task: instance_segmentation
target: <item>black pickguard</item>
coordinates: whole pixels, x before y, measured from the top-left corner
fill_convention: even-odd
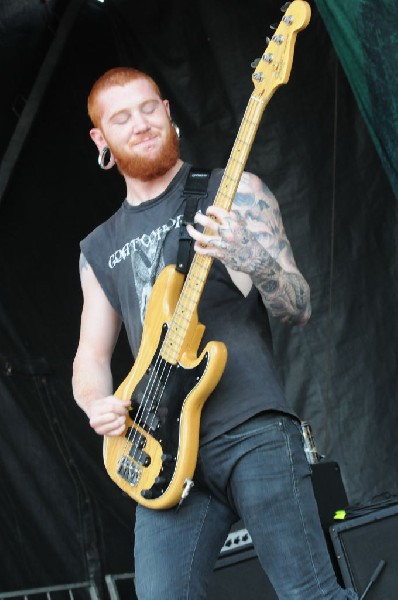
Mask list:
[[[168,328],[166,323],[163,328],[159,344],[156,352],[147,371],[134,390],[131,400],[132,409],[130,416],[132,420],[149,434],[159,441],[163,450],[161,471],[154,484],[149,490],[142,490],[142,495],[146,498],[158,498],[168,486],[173,476],[178,453],[181,412],[186,398],[200,380],[207,366],[208,358],[207,353],[203,359],[195,368],[187,369],[179,364],[173,365],[164,360],[159,354]],[[144,468],[150,465],[150,457],[145,452],[145,437],[136,433],[132,434],[130,427],[125,435],[133,441],[129,455]]]

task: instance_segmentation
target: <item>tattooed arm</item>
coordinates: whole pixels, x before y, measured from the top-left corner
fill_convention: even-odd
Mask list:
[[[189,227],[189,232],[196,241],[195,250],[199,253],[220,259],[229,270],[246,273],[259,291],[265,305],[271,314],[285,322],[293,324],[306,324],[311,314],[309,286],[297,268],[289,242],[286,236],[278,203],[270,191],[257,176],[244,172],[230,213],[218,207],[210,206],[207,211],[207,215],[197,214],[194,220],[206,228],[206,234]]]

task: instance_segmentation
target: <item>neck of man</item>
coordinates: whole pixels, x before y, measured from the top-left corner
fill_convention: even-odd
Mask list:
[[[149,181],[144,181],[126,176],[124,178],[126,183],[127,191],[126,201],[133,206],[138,206],[147,201],[157,197],[163,193],[177,173],[181,167],[183,163],[182,159],[178,159],[175,165],[164,175]]]

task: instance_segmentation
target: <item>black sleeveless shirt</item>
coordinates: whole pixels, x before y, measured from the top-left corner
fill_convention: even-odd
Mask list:
[[[253,286],[246,298],[232,281],[228,272],[220,261],[214,260],[199,303],[198,313],[199,319],[206,327],[201,346],[211,340],[225,342],[228,352],[227,365],[219,383],[204,405],[201,422],[201,444],[234,427],[254,415],[265,410],[275,410],[293,414],[286,402],[273,362],[271,336],[267,313],[257,289]],[[113,216],[97,228],[81,242],[81,250],[92,268],[112,307],[123,319],[133,356],[138,353],[147,303],[156,277],[165,266],[176,263],[179,235],[185,204],[182,194],[190,166],[185,163],[164,192],[159,196],[138,206],[132,206],[126,200]],[[212,204],[222,176],[222,170],[213,170],[210,179],[207,198],[203,199],[198,207],[203,212]]]

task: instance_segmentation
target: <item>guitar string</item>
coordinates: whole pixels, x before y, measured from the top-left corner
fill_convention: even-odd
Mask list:
[[[161,359],[159,354],[146,389],[141,402],[137,410],[136,419],[132,419],[132,425],[126,439],[125,447],[123,455],[119,463],[126,457],[126,449],[131,442],[131,449],[134,453],[133,455],[129,453],[130,462],[129,469],[131,464],[135,467],[137,462],[139,466],[138,468],[141,468],[141,462],[144,455],[144,449],[137,444],[137,440],[143,437],[147,439],[146,435],[143,436],[138,429],[134,427],[134,424],[141,426],[144,431],[145,424],[144,420],[145,410],[148,405],[148,403],[151,399],[151,391],[148,392],[150,381],[156,382],[156,378],[154,374],[156,365]],[[147,399],[145,399],[145,393],[147,393]],[[140,452],[135,453],[136,449]],[[152,389],[154,384],[152,383]]]
[[[142,435],[134,426],[135,424],[141,427],[146,434],[145,425],[150,431],[156,420],[161,402],[172,370],[172,364],[162,358],[161,353],[166,341],[165,339],[160,350],[139,406],[138,406],[136,418],[132,420],[133,424],[127,437],[128,442],[134,447],[134,441]],[[247,160],[247,156],[243,163],[233,157],[235,149],[239,152],[241,146],[247,145],[247,149],[242,153],[248,155],[263,111],[265,107],[261,106],[265,103],[257,98],[253,93],[250,98],[230,158],[224,173],[226,178],[236,182],[236,175],[230,175],[230,171],[234,171],[233,160],[238,164],[238,168],[239,180]],[[246,137],[245,129],[250,129],[251,139],[249,142],[244,141]],[[152,413],[146,410],[150,402],[155,402],[155,406]],[[169,368],[164,384],[161,382],[168,364]],[[144,451],[141,446],[139,457],[142,461]],[[255,114],[249,117],[250,111],[260,112],[260,116]],[[160,376],[158,369],[162,364],[162,360],[164,364]],[[145,420],[151,413],[151,423]],[[134,462],[141,463],[134,457],[132,457]],[[177,313],[178,306],[180,298],[175,309],[175,313]],[[157,381],[157,385],[155,391],[153,389]],[[195,296],[197,290],[193,290]],[[229,201],[230,196],[226,195]]]

